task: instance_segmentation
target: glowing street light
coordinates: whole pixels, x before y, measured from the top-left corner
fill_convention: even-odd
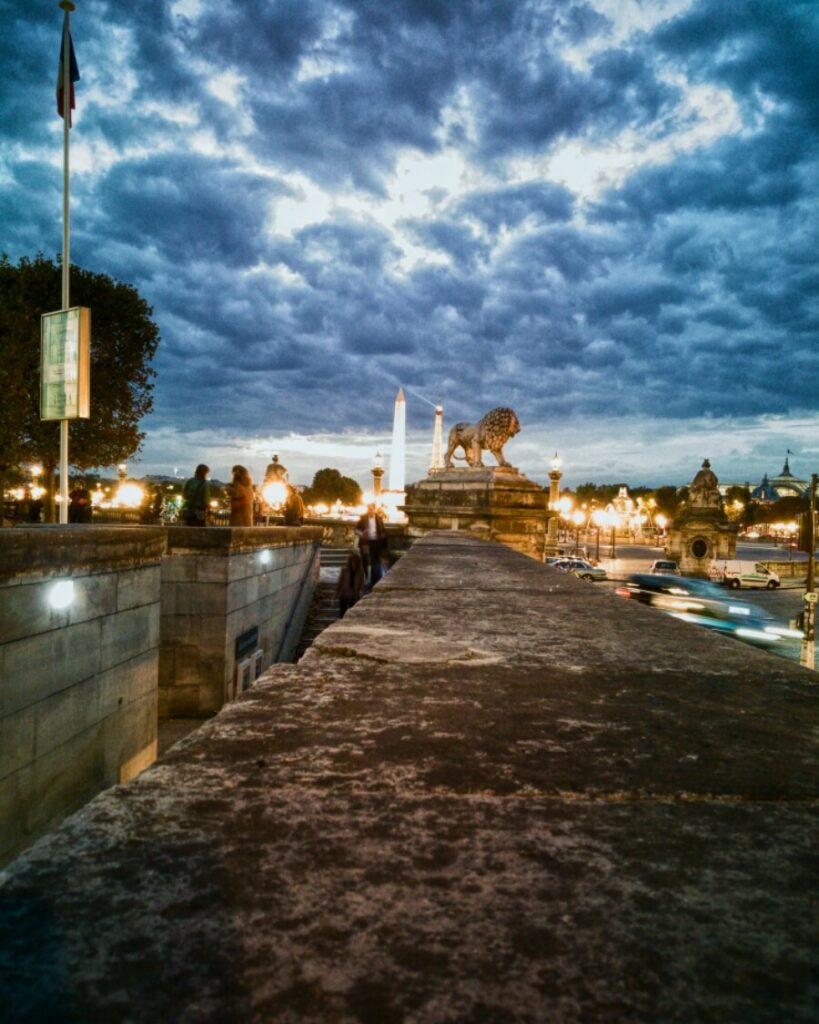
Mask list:
[[[280,508],[285,502],[287,498],[287,485],[279,481],[275,481],[262,488],[262,496],[266,503],[272,508]]]
[[[115,504],[129,508],[138,508],[142,503],[144,499],[144,491],[142,487],[133,481],[123,482],[117,490],[115,498]]]

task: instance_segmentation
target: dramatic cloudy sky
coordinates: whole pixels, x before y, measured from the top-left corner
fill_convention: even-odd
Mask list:
[[[434,400],[443,399],[446,423],[476,419],[494,405],[513,405],[524,427],[506,455],[541,482],[555,448],[564,458],[567,482],[627,480],[632,483],[688,482],[706,455],[722,480],[755,480],[780,468],[789,447],[793,469],[804,477],[819,465],[819,170],[819,4],[814,0],[106,0],[79,0],[71,23],[81,74],[72,143],[73,261],[136,285],[153,307],[162,334],[155,399],[140,471],[184,472],[203,459],[221,476],[238,460],[258,475],[274,450],[300,483],[328,463],[364,480],[375,448],[389,449],[393,400],[400,385],[408,395],[409,479],[423,475],[429,460]],[[60,249],[61,122],[54,112],[54,86],[62,14],[53,0],[0,0],[4,86],[0,94],[0,248],[12,258]]]

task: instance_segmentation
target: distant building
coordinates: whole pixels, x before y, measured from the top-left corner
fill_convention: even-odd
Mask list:
[[[803,497],[808,493],[809,485],[807,481],[796,477],[791,472],[787,455],[780,475],[769,479],[766,473],[761,483],[751,491],[751,499],[760,502],[772,502],[785,497]]]

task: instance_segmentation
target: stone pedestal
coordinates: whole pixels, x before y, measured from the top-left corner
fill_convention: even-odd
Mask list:
[[[731,559],[735,557],[737,525],[730,522],[724,510],[716,476],[711,469],[709,460],[705,459],[701,468],[693,479],[689,491],[689,499],[669,529],[666,550],[668,557],[677,561],[683,574],[695,576],[708,576],[709,562],[714,559]]]
[[[548,520],[554,515],[547,507],[547,496],[541,487],[514,468],[494,467],[456,468],[431,471],[427,478],[407,487],[404,509],[408,521],[407,532],[410,537],[419,537],[431,531],[444,529],[465,531],[484,539],[496,541],[542,562],[545,552]]]
[[[735,559],[737,526],[729,522],[726,517],[712,510],[687,508],[681,513],[667,534],[666,555],[677,562],[685,575],[707,577],[710,560]]]

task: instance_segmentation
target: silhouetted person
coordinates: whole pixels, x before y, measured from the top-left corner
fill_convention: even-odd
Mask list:
[[[284,508],[284,524],[290,526],[299,526],[303,525],[304,517],[304,504],[300,494],[292,485],[288,485],[288,494]]]
[[[347,610],[355,604],[362,597],[364,590],[364,568],[360,553],[353,549],[349,554],[345,565],[342,569],[336,587],[336,593],[339,611],[339,617],[343,617]]]
[[[92,514],[92,506],[90,493],[85,486],[84,481],[77,481],[69,496],[68,519],[69,523],[86,523],[91,522]]]
[[[194,476],[186,481],[182,489],[183,501],[182,517],[185,525],[202,527],[206,526],[207,511],[209,506],[209,487],[207,479],[210,471],[209,467],[200,463],[196,468]]]
[[[232,480],[228,488],[231,503],[230,526],[252,526],[254,522],[254,502],[255,498],[252,481],[249,472],[245,466],[237,465],[232,468]]]

